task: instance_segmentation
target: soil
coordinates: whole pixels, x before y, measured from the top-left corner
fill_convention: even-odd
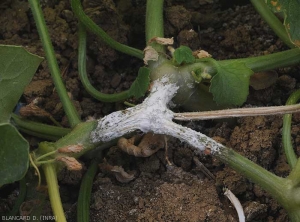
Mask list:
[[[126,172],[133,172],[135,179],[127,183],[121,183],[113,175],[99,171],[94,182],[90,210],[91,221],[239,221],[233,207],[223,194],[223,188],[227,187],[237,196],[244,208],[247,221],[274,221],[279,222],[288,221],[286,213],[266,192],[211,156],[197,153],[190,147],[173,138],[168,138],[167,156],[172,165],[167,164],[165,150],[161,150],[147,158],[130,156],[114,146],[103,154],[106,160],[112,165],[122,166]],[[166,37],[174,37],[176,46],[186,45],[195,50],[202,49],[208,52],[216,59],[229,59],[268,54],[287,49],[255,11],[251,5],[237,1],[238,5],[230,4],[226,1],[210,0],[166,0],[164,13]],[[182,123],[185,125],[208,135],[237,151],[275,174],[285,177],[290,172],[282,151],[281,138],[282,116],[252,117],[240,118],[235,121],[209,121]],[[77,66],[77,21],[72,12],[68,1],[50,1],[41,1],[60,69],[68,91],[74,100],[83,120],[91,118],[100,118],[114,111],[126,108],[123,103],[101,103],[92,98],[83,88],[78,77]],[[118,41],[140,49],[144,49],[145,0],[106,0],[104,1],[84,1],[84,6],[88,15],[111,36]],[[105,93],[119,92],[129,88],[136,76],[138,68],[143,65],[141,61],[118,52],[108,47],[92,34],[88,34],[88,51],[87,70],[92,84],[99,90]],[[21,0],[7,0],[0,3],[0,44],[22,45],[31,52],[44,57],[44,54],[28,3]],[[22,100],[26,105],[38,98],[38,106],[50,113],[58,122],[67,127],[68,123],[52,81],[46,61],[43,61],[32,81],[25,90]],[[287,98],[299,85],[299,67],[290,67],[276,70],[279,76],[275,84],[265,89],[259,90],[250,89],[250,94],[244,107],[283,105]],[[86,168],[79,173],[63,171],[59,177],[61,193],[68,221],[76,221],[76,203],[80,182]],[[0,189],[0,212],[5,213],[11,209],[18,193],[16,184]],[[299,115],[295,115],[293,119],[292,134],[297,153],[300,154],[300,138],[298,134],[300,121]],[[214,179],[207,177],[192,160],[197,157],[212,174]],[[33,149],[37,147],[38,139],[27,136]],[[45,214],[49,214],[49,202],[46,200]],[[90,162],[83,160],[87,167]],[[140,101],[129,100],[135,104]]]

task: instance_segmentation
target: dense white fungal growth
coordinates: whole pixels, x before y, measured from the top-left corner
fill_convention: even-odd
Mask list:
[[[173,112],[166,107],[178,90],[178,85],[169,82],[169,78],[163,76],[163,78],[155,81],[153,85],[149,96],[145,99],[143,103],[131,108],[125,110],[112,113],[99,120],[96,128],[91,135],[91,141],[95,143],[101,141],[105,142],[122,136],[128,133],[136,130],[140,130],[146,133],[151,132],[158,134],[163,134],[175,137],[201,150],[209,149],[212,153],[219,150],[223,146],[205,135],[188,128],[172,122],[173,116]]]

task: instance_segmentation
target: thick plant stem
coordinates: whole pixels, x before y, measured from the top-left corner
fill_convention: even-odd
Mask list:
[[[29,0],[29,2],[36,24],[38,31],[45,53],[48,64],[52,77],[54,84],[61,101],[63,105],[64,110],[66,113],[70,126],[73,127],[81,122],[77,111],[74,105],[68,95],[65,87],[62,80],[60,72],[55,55],[55,54],[49,35],[47,28],[40,5],[40,1],[36,0]]]
[[[96,121],[89,121],[91,122],[86,122],[78,124],[71,132],[55,142],[46,142],[46,141],[39,143],[39,147],[34,160],[40,162],[39,160],[44,159],[48,160],[46,157],[52,156],[49,159],[52,160],[59,156],[65,156],[65,154],[64,153],[56,152],[55,151],[60,148],[72,145],[80,145],[83,149],[79,152],[72,152],[68,153],[68,156],[71,157],[78,158],[84,154],[88,151],[93,149],[103,144],[102,142],[96,143],[92,143],[90,136],[91,132],[95,129],[96,125]],[[104,145],[101,149],[104,149],[108,147]],[[59,167],[56,169],[59,170]]]
[[[146,44],[148,45],[149,40],[150,40],[154,37],[164,37],[163,20],[163,8],[164,0],[147,0],[146,19],[146,28],[145,26],[146,32]],[[158,52],[163,53],[165,52],[165,48],[161,45],[156,43],[152,43],[151,46]]]
[[[243,63],[253,71],[255,72],[259,72],[288,66],[295,65],[299,63],[300,63],[300,49],[298,48],[294,48],[296,49],[292,49],[281,52],[260,56],[249,58],[226,60],[218,61],[219,63],[224,65],[236,63],[238,62]]]
[[[283,118],[282,140],[284,150],[289,166],[293,169],[297,162],[297,158],[298,159],[294,151],[292,143],[291,130],[291,128],[292,114],[285,114]],[[291,105],[297,103],[297,102],[300,98],[300,90],[298,90],[293,93],[290,96],[286,103],[286,105]]]
[[[103,41],[109,46],[114,49],[123,53],[134,56],[140,59],[143,59],[143,53],[142,51],[128,46],[120,43],[111,38],[107,33],[103,30],[88,17],[83,10],[80,0],[71,0],[71,3],[72,9],[74,13],[79,20],[79,21],[83,23],[86,28],[91,32],[97,35]]]
[[[297,212],[293,213],[289,213],[289,215],[288,213],[290,221],[293,222],[299,222],[300,220],[300,214]]]
[[[93,87],[88,78],[86,70],[86,31],[83,25],[84,24],[79,23],[79,36],[78,57],[78,63],[79,75],[82,83],[85,89],[92,96],[96,99],[103,102],[116,102],[124,100],[130,97],[130,95],[128,91],[124,91],[119,93],[111,94],[107,94],[99,92],[98,90]]]
[[[272,197],[278,201],[280,205],[284,207],[288,213],[289,217],[291,221],[296,222],[300,221],[300,195],[299,197],[300,186],[299,188],[300,182],[299,176],[300,170],[300,162],[298,162],[288,178],[282,178],[275,175],[268,171],[251,161],[237,153],[233,150],[229,148],[225,147],[219,151],[214,153],[214,156],[224,163],[228,165],[235,170],[243,175],[256,184],[260,186],[269,193]]]
[[[300,163],[299,158],[298,160],[291,172],[288,178],[291,182],[290,186],[286,188],[287,190],[291,192],[286,192],[288,197],[290,201],[289,202],[290,206],[284,207],[288,209],[287,210],[291,221],[295,221],[296,222],[300,221],[300,198],[299,194],[300,190]]]
[[[299,187],[300,189],[300,175],[299,177],[300,173],[300,159],[298,159],[295,164],[289,176],[287,177],[292,180],[293,186],[293,187],[297,188]]]
[[[252,5],[254,6],[256,10],[268,24],[279,38],[288,46],[291,48],[295,48],[295,45],[291,42],[289,37],[286,31],[284,26],[274,14],[268,7],[264,0],[251,0]]]
[[[88,151],[93,149],[103,143],[101,143],[101,142],[97,144],[91,142],[90,137],[90,135],[92,131],[96,126],[96,122],[92,121],[78,124],[78,126],[72,130],[72,132],[68,134],[59,140],[54,143],[54,145],[55,149],[56,149],[70,145],[75,145],[80,144],[80,145],[85,148],[80,152],[76,153],[69,153],[68,156],[72,156],[73,157],[78,158],[82,155]]]
[[[286,185],[285,179],[277,176],[266,170],[260,166],[246,158],[242,156],[230,148],[224,147],[219,151],[214,153],[214,156],[237,171],[242,174],[255,183],[259,185],[273,196],[277,200],[281,203],[285,201],[285,183]]]
[[[64,213],[60,196],[58,183],[57,179],[56,168],[55,169],[56,164],[55,163],[52,163],[48,164],[43,164],[43,168],[45,175],[47,183],[49,196],[53,213],[56,218],[56,221],[61,222],[66,222],[66,219]]]

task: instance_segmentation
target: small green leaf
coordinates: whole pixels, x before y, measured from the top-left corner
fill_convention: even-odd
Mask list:
[[[195,57],[192,55],[192,51],[189,47],[185,46],[181,46],[175,50],[173,54],[173,58],[174,58],[176,63],[180,65],[183,63],[190,64],[188,63],[193,63],[195,61]]]
[[[138,76],[137,77],[131,86],[129,90],[129,94],[130,96],[134,96],[135,98],[139,98],[145,95],[145,94],[148,89],[150,82],[150,69],[149,69],[145,67],[141,67],[138,72]]]
[[[249,81],[250,77],[253,73],[253,71],[247,67],[242,63],[231,63],[233,64],[223,65],[218,67],[218,73],[212,78],[211,82],[210,91],[213,95],[214,99],[218,105],[235,105],[239,106],[243,104],[246,100],[249,92]]]
[[[23,178],[27,171],[29,163],[29,144],[22,136],[15,127],[8,123],[2,123],[0,126],[0,187],[5,184],[11,183],[19,180]]]
[[[299,14],[300,8],[300,1],[298,0],[266,0],[266,2],[271,9],[275,12],[283,12],[284,16],[284,24],[287,32],[291,40],[296,46],[300,47],[300,12]]]
[[[32,54],[26,51],[23,47],[15,46],[10,46],[0,45],[0,114],[0,123],[7,122],[9,121],[10,115],[22,94],[26,85],[30,82],[39,65],[42,60],[42,58]]]

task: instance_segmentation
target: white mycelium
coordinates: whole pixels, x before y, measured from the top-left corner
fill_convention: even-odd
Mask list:
[[[169,82],[169,78],[163,76],[163,78],[155,81],[153,85],[149,96],[140,104],[122,111],[118,111],[110,114],[99,120],[96,128],[91,135],[91,141],[95,143],[100,141],[105,142],[122,136],[128,133],[136,130],[140,130],[144,132],[152,132],[158,134],[163,134],[175,137],[201,150],[210,149],[212,153],[218,151],[223,146],[205,135],[188,128],[172,122],[173,116],[173,112],[166,107],[178,90],[176,84]]]

